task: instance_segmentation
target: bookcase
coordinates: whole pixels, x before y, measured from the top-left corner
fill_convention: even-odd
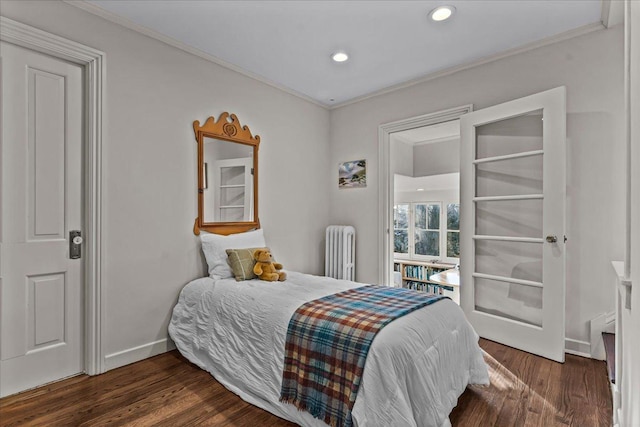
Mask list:
[[[459,304],[459,285],[455,285],[449,286],[430,280],[433,275],[456,268],[454,264],[435,262],[428,262],[408,260],[400,260],[396,259],[394,262],[394,272],[400,273],[400,285],[404,288],[447,296]]]

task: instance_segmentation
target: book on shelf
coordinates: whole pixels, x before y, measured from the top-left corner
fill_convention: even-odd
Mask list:
[[[430,293],[438,295],[443,295],[445,290],[450,291],[454,291],[453,287],[424,282],[420,282],[408,280],[405,280],[403,287],[409,289]]]

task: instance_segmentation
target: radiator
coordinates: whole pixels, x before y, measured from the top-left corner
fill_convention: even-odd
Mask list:
[[[355,280],[355,229],[351,226],[331,225],[326,228],[325,270],[325,276],[338,279]]]

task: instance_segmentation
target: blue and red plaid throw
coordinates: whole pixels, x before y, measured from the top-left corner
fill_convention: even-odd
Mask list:
[[[285,347],[285,357],[280,401],[294,404],[298,409],[307,411],[315,417],[323,420],[329,425],[339,427],[352,425],[351,413],[361,381],[367,355],[376,333],[393,320],[446,297],[416,292],[412,290],[382,286],[363,286],[311,301],[304,304],[294,313],[289,323]]]

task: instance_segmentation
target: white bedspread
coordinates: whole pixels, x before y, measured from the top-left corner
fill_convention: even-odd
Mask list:
[[[323,422],[291,405],[279,402],[286,334],[289,321],[296,309],[305,302],[362,285],[357,283],[292,272],[288,272],[288,279],[284,282],[217,280],[202,278],[189,283],[182,291],[170,322],[169,333],[181,353],[192,362],[211,373],[219,382],[245,400],[279,416],[304,426],[327,426]],[[362,381],[352,413],[356,426],[449,426],[448,416],[468,383],[489,384],[488,371],[478,344],[478,337],[466,320],[460,308],[452,300],[445,299],[393,321],[378,333],[371,346],[366,363]]]

